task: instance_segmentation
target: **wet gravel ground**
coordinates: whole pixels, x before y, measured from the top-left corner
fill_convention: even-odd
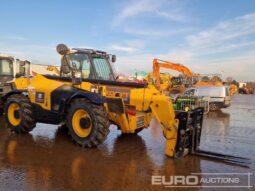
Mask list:
[[[167,177],[175,175],[189,175],[192,173],[233,173],[227,176],[234,176],[234,173],[255,173],[255,96],[249,95],[236,95],[232,101],[232,106],[219,112],[211,113],[205,116],[201,144],[201,149],[250,158],[252,162],[247,168],[210,159],[194,156],[188,156],[182,159],[176,160],[169,158],[164,155],[164,146],[165,140],[162,135],[161,129],[155,120],[152,121],[150,128],[144,130],[136,136],[124,136],[117,130],[115,126],[111,126],[111,131],[106,141],[96,149],[82,149],[76,146],[72,143],[64,130],[52,125],[38,124],[32,133],[27,135],[14,135],[4,128],[4,120],[0,117],[0,190],[96,190],[103,190],[107,191],[114,190],[220,190],[248,190],[247,188],[207,188],[203,187],[191,188],[166,188],[161,185],[151,185],[151,175],[162,175]],[[254,191],[255,175],[251,175],[250,184],[254,187],[249,189]],[[248,185],[248,178],[243,175],[238,175],[241,181],[246,181]],[[208,175],[204,174],[198,177],[205,177]],[[205,184],[199,184],[200,187]]]

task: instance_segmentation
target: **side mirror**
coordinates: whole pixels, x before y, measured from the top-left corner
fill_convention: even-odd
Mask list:
[[[73,85],[80,85],[82,83],[81,76],[81,72],[77,70],[78,71],[73,71],[72,82]]]
[[[112,55],[111,58],[111,62],[114,63],[116,62],[116,55]]]

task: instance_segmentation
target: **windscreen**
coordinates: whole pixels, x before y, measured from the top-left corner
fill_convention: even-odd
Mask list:
[[[0,59],[0,75],[4,75],[9,76],[13,74],[13,63],[9,60],[4,59]]]
[[[114,80],[114,76],[112,71],[110,67],[110,64],[107,59],[100,57],[92,57],[94,65],[97,78],[101,80]]]

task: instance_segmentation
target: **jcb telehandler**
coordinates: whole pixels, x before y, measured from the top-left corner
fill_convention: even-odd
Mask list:
[[[37,122],[56,124],[65,123],[74,142],[83,147],[91,147],[96,146],[103,142],[109,131],[110,124],[116,124],[123,133],[130,134],[136,133],[149,126],[152,116],[156,118],[161,127],[166,140],[165,155],[172,157],[181,157],[188,153],[197,153],[200,140],[203,118],[203,109],[199,108],[189,112],[179,111],[175,112],[170,97],[160,93],[156,88],[150,87],[146,84],[142,84],[130,82],[121,82],[117,81],[111,65],[110,61],[115,62],[117,56],[108,54],[106,52],[88,49],[70,49],[65,45],[61,44],[57,46],[57,51],[61,56],[61,67],[60,76],[46,75],[37,75],[33,77],[24,79],[16,79],[15,84],[16,89],[10,92],[4,97],[5,105],[5,117],[7,125],[11,130],[17,133],[28,133],[35,127]]]

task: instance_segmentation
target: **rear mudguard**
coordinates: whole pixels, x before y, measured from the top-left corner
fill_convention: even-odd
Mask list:
[[[0,97],[0,115],[3,114],[4,106],[6,101],[9,96],[16,94],[21,94],[27,91],[23,90],[13,90],[11,91],[10,91],[6,94],[4,96]]]
[[[8,97],[15,94],[20,94],[25,93],[28,91],[26,90],[19,90],[15,89],[17,90],[13,90],[4,95],[1,99],[2,101],[2,103],[4,103]]]

